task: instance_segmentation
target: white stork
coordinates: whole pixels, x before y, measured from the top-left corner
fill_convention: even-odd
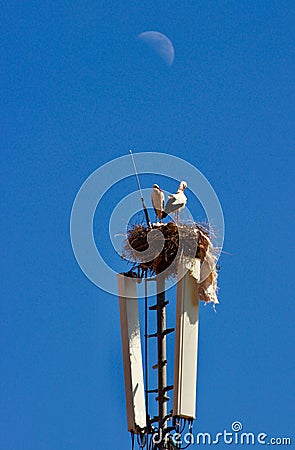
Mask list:
[[[175,213],[175,219],[177,223],[178,221],[178,215],[180,210],[184,208],[187,202],[187,198],[184,193],[185,188],[187,187],[187,183],[185,181],[181,181],[178,188],[177,192],[174,194],[170,195],[163,212],[162,217],[163,218],[167,217],[167,215],[171,213]]]
[[[157,219],[157,223],[159,218],[161,223],[163,213],[165,197],[164,198],[164,193],[156,183],[152,187],[153,190],[151,196],[152,203],[156,214]]]

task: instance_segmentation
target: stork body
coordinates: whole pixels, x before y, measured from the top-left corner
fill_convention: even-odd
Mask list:
[[[187,202],[187,198],[184,193],[184,189],[187,187],[187,183],[184,181],[182,181],[179,186],[178,190],[175,194],[169,195],[169,198],[165,206],[162,216],[163,218],[167,217],[168,214],[174,213],[176,222],[178,222],[178,215],[180,211],[180,210],[184,208]]]
[[[157,222],[159,218],[161,223],[164,208],[164,204],[165,200],[164,193],[157,184],[154,184],[152,188],[153,190],[151,196],[152,203],[154,208],[157,219]]]

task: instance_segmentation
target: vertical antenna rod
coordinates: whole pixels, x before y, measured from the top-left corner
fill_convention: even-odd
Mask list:
[[[151,228],[151,224],[146,206],[145,205],[144,199],[141,187],[140,182],[137,171],[133,155],[131,148],[130,150],[130,154],[132,161],[135,174],[138,186],[140,193],[142,204],[148,228],[150,229]]]

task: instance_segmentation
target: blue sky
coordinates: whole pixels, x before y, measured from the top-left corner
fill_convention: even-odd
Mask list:
[[[201,308],[199,352],[198,413],[195,430],[213,432],[229,429],[233,420],[241,420],[246,431],[264,432],[271,436],[292,436],[294,408],[294,325],[293,249],[294,209],[293,205],[294,125],[294,1],[120,2],[16,1],[1,4],[1,91],[2,227],[1,340],[1,450],[83,450],[129,448],[129,437],[126,427],[118,304],[116,298],[101,291],[85,277],[74,258],[69,237],[70,211],[79,187],[92,172],[106,162],[128,153],[130,147],[136,152],[164,152],[184,158],[199,169],[213,185],[222,205],[226,224],[225,251],[220,261],[220,303],[216,315],[210,307]],[[135,38],[138,34],[148,30],[160,31],[168,36],[175,48],[175,60],[171,68]],[[111,211],[107,210],[97,218],[103,231],[107,228]],[[132,180],[129,189],[137,188]]]

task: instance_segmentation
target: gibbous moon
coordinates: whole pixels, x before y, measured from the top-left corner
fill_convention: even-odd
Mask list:
[[[168,66],[171,66],[174,60],[174,48],[171,41],[163,34],[159,32],[155,31],[147,31],[136,36],[145,43],[157,53]]]

